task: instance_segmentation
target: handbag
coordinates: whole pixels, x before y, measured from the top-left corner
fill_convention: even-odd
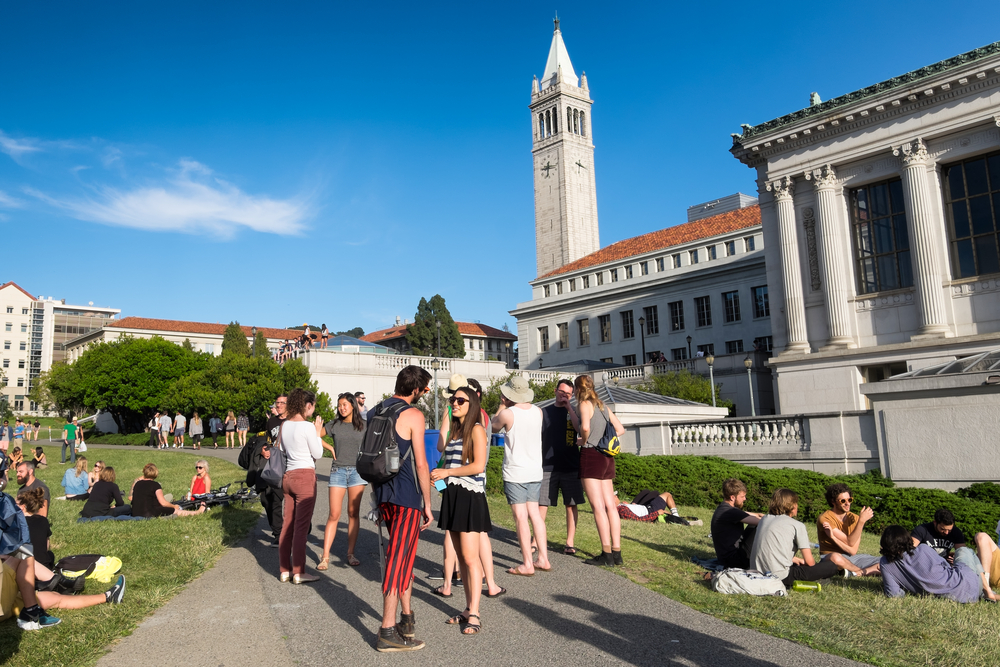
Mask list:
[[[274,489],[282,490],[282,481],[285,474],[287,465],[285,453],[280,447],[281,426],[279,430],[274,444],[270,448],[270,455],[264,468],[259,474],[259,478]]]

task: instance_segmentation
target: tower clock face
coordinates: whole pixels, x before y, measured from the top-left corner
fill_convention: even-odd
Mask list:
[[[549,157],[542,158],[543,162],[540,162],[540,171],[544,178],[549,178],[557,172],[558,168],[558,160],[553,156],[547,156]]]

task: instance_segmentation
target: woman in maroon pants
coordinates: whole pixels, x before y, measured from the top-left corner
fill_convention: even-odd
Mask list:
[[[304,572],[307,538],[311,531],[312,516],[316,498],[316,484],[315,461],[322,457],[323,449],[320,437],[323,431],[323,419],[318,415],[313,423],[306,421],[315,411],[315,393],[301,389],[294,389],[287,398],[287,419],[280,427],[280,443],[286,457],[286,471],[282,481],[284,497],[283,524],[279,539],[279,577],[282,582],[291,581],[296,584],[318,581],[319,577]]]

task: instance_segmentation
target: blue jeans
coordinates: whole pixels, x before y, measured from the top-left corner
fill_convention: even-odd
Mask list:
[[[61,451],[61,463],[66,463],[66,450],[68,446],[70,451],[71,456],[70,463],[76,463],[75,440],[64,440]]]
[[[960,547],[955,550],[954,557],[954,561],[956,565],[960,563],[967,567],[977,574],[983,574],[984,570],[980,561],[975,551],[968,547]]]
[[[356,467],[346,466],[342,467],[334,465],[331,469],[328,486],[336,488],[348,488],[360,486],[365,486],[367,483],[360,475],[357,471]]]

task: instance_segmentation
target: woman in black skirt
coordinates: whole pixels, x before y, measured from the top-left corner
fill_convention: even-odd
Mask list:
[[[479,424],[480,402],[477,393],[467,387],[461,387],[450,399],[452,417],[449,431],[452,437],[444,452],[445,467],[431,470],[431,478],[434,482],[445,478],[447,485],[443,493],[439,524],[439,528],[450,531],[455,545],[467,604],[465,611],[449,619],[448,623],[461,625],[462,634],[477,634],[481,628],[479,609],[484,575],[480,558],[481,533],[492,531],[492,527],[485,492],[485,471],[488,447],[485,429]]]

